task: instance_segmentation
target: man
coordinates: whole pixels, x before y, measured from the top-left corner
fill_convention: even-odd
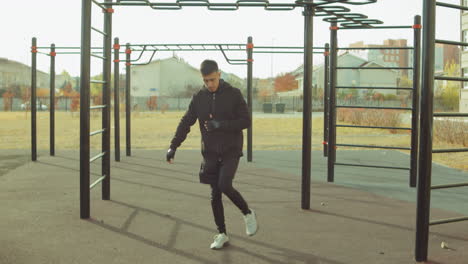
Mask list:
[[[176,150],[186,138],[191,126],[198,120],[202,138],[201,147],[203,159],[200,169],[199,176],[200,182],[211,186],[211,202],[214,218],[219,234],[214,237],[214,241],[211,245],[210,249],[221,249],[229,240],[226,230],[222,197],[223,192],[243,213],[246,227],[246,234],[250,236],[254,235],[258,229],[255,212],[249,208],[246,202],[239,192],[233,188],[232,183],[238,166],[239,160],[242,155],[243,139],[242,130],[250,126],[251,122],[246,103],[239,89],[235,88],[220,78],[221,74],[215,61],[206,60],[201,63],[201,72],[205,87],[193,96],[188,108],[181,120],[167,152],[167,162],[173,163]]]

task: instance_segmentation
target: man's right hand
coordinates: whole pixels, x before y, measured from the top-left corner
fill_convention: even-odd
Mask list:
[[[170,147],[167,151],[166,157],[167,161],[167,162],[172,164],[174,160],[176,150],[171,148]]]

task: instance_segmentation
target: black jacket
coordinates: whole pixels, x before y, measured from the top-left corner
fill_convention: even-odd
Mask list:
[[[239,89],[232,87],[229,83],[225,82],[221,79],[217,91],[213,93],[206,88],[202,89],[193,96],[188,109],[182,118],[178,126],[174,137],[171,142],[170,148],[177,149],[186,138],[187,135],[190,131],[190,127],[198,120],[202,138],[201,145],[201,150],[202,154],[205,159],[218,159],[237,158],[242,156],[243,140],[243,135],[242,130],[250,126],[251,124],[247,105]],[[210,113],[214,120],[222,121],[219,129],[208,133],[204,126],[205,121],[210,120]]]

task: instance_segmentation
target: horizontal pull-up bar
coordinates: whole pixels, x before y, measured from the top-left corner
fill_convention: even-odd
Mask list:
[[[106,175],[105,175],[103,176],[102,176],[95,181],[95,182],[90,185],[90,189],[92,189],[98,184],[102,182],[106,177]]]
[[[450,223],[465,221],[468,221],[468,217],[458,217],[456,218],[451,218],[438,220],[432,221],[428,224],[430,225],[434,225]]]
[[[236,10],[240,7],[263,7],[268,10],[274,11],[278,9],[283,11],[292,10],[296,7],[301,7],[309,5],[312,5],[318,8],[325,5],[336,3],[354,5],[362,5],[375,3],[378,0],[322,0],[311,2],[313,1],[297,1],[293,3],[271,3],[267,0],[239,0],[229,3],[212,3],[208,0],[177,0],[172,3],[167,2],[163,3],[159,2],[152,2],[149,0],[118,0],[120,1],[107,3],[106,2],[100,3],[100,5],[107,6],[149,6],[155,9],[180,9],[185,6],[190,7],[197,6],[220,9],[228,11],[231,10]]]
[[[413,90],[413,88],[407,87],[370,87],[356,86],[350,87],[352,86],[337,86],[336,89],[368,89],[389,90]]]
[[[398,147],[382,146],[368,145],[364,145],[346,144],[336,144],[336,146],[349,147],[367,148],[371,148],[386,149],[403,150],[411,150],[411,148],[402,147]]]
[[[343,70],[411,70],[414,68],[410,67],[336,67],[336,69]]]
[[[468,11],[468,7],[466,6],[464,6],[452,4],[440,2],[436,2],[436,5],[439,6],[451,8],[461,10]]]
[[[458,77],[441,76],[435,76],[437,77],[433,77],[437,80],[454,81],[468,82],[468,78]]]
[[[440,112],[442,113],[433,113],[433,116],[436,117],[468,117],[468,113],[444,113]]]
[[[378,129],[386,129],[403,130],[412,130],[412,128],[398,127],[388,127],[370,126],[365,126],[347,125],[341,125],[337,124],[336,127],[340,127],[355,128],[361,128]]]
[[[412,26],[374,26],[370,27],[354,26],[349,26],[347,27],[342,27],[339,29],[411,29],[414,27]]]
[[[410,170],[409,168],[401,167],[382,166],[374,165],[367,165],[357,164],[339,163],[334,163],[335,165],[346,166],[364,167],[371,168],[391,169],[406,170]]]
[[[464,42],[452,41],[448,40],[444,40],[436,39],[435,42],[439,44],[444,44],[451,45],[462,46],[467,47],[468,45],[468,43]]]
[[[381,107],[363,106],[351,106],[341,105],[337,105],[336,108],[355,108],[372,109],[381,109],[398,110],[412,110],[412,108],[400,107]]]
[[[411,47],[347,47],[349,48],[343,47],[345,48],[340,47],[336,49],[339,50],[412,50],[415,48]]]
[[[458,148],[456,149],[433,149],[432,153],[446,153],[463,152],[468,152],[468,148]]]
[[[431,186],[431,189],[444,189],[449,188],[464,187],[468,186],[468,183],[454,183],[456,184],[451,184],[437,185]]]

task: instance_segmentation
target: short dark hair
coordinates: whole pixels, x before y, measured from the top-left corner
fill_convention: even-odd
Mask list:
[[[200,70],[203,76],[208,75],[214,72],[218,72],[218,66],[215,60],[208,60],[205,60],[201,63]]]

